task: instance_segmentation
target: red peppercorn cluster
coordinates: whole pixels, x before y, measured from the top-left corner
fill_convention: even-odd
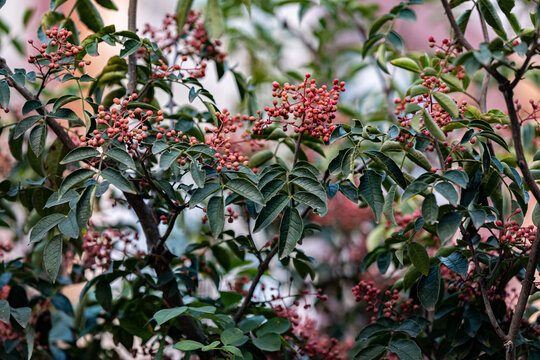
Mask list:
[[[383,317],[393,317],[395,321],[400,321],[404,319],[403,313],[406,313],[419,308],[419,306],[415,304],[413,298],[406,299],[402,299],[397,289],[383,291],[375,286],[373,281],[365,281],[361,280],[357,285],[351,289],[357,303],[363,301],[367,304],[366,311],[378,314],[380,311]],[[371,319],[372,322],[376,321],[377,317],[378,316],[374,315]]]
[[[537,131],[540,131],[540,100],[535,101],[534,99],[529,99],[530,109],[525,109],[519,101],[519,99],[515,99],[514,102],[516,110],[521,123],[528,121],[532,121],[536,122],[536,127]],[[505,125],[506,127],[509,125]],[[499,125],[501,124],[496,124]]]
[[[450,42],[450,40],[445,38],[439,46],[433,36],[430,36],[428,40],[430,48],[435,48],[435,52],[438,58],[443,58],[436,64],[442,68],[442,73],[447,73],[456,72],[456,77],[460,80],[465,79],[466,75],[464,66],[458,65],[453,65],[451,60],[458,56],[462,53],[462,48],[458,44]]]
[[[82,263],[84,268],[96,271],[106,271],[110,266],[112,259],[111,255],[113,250],[118,250],[120,255],[127,256],[133,256],[140,257],[143,253],[136,250],[136,243],[138,239],[138,233],[131,231],[123,231],[113,228],[108,228],[101,232],[96,230],[91,222],[87,231],[83,236],[83,250]],[[130,250],[134,250],[136,254],[130,254]]]
[[[522,226],[518,225],[515,220],[509,221],[503,224],[501,220],[497,220],[496,225],[500,227],[499,236],[499,242],[503,244],[507,243],[524,248],[525,250],[529,249],[535,239],[536,235],[537,229],[534,225]]]
[[[306,74],[304,82],[297,85],[293,85],[286,83],[282,86],[277,82],[273,82],[273,106],[268,106],[264,109],[268,116],[268,120],[262,120],[259,113],[259,118],[252,117],[248,118],[255,123],[252,132],[255,134],[262,134],[264,128],[275,122],[282,123],[285,131],[289,125],[293,127],[296,133],[305,133],[316,138],[322,138],[326,143],[335,127],[333,123],[336,116],[337,106],[339,98],[341,92],[345,91],[345,83],[335,79],[331,90],[325,85],[318,88],[314,79],[309,80],[311,74]]]
[[[204,77],[207,65],[205,61],[212,60],[222,63],[225,61],[226,53],[220,51],[221,41],[210,39],[202,21],[200,12],[191,10],[180,34],[177,30],[176,15],[170,14],[166,14],[161,28],[152,27],[150,24],[146,24],[142,34],[149,35],[153,42],[157,43],[164,53],[172,53],[173,49],[177,51],[177,55],[181,56],[182,62],[179,66],[183,69],[182,76],[186,75],[198,78]],[[194,63],[193,67],[189,69],[184,67],[182,63],[189,62]],[[145,50],[142,46],[138,51],[141,56],[145,55]]]
[[[205,131],[211,135],[206,141],[206,144],[216,150],[215,157],[217,161],[216,169],[218,172],[225,168],[229,170],[239,170],[240,165],[248,166],[248,157],[242,151],[239,145],[247,140],[248,135],[247,131],[240,135],[240,139],[234,139],[232,135],[243,128],[243,121],[248,119],[247,115],[242,116],[238,114],[233,116],[225,109],[221,112],[216,112],[215,115],[218,119],[219,127],[211,129],[207,127]]]
[[[298,349],[299,355],[306,356],[310,359],[320,359],[343,360],[348,358],[347,353],[351,346],[351,343],[344,343],[335,338],[331,338],[326,335],[321,335],[318,330],[316,322],[307,316],[301,317],[296,309],[292,308],[287,308],[281,305],[277,305],[273,307],[274,314],[282,318],[289,319],[292,331],[296,338],[286,335],[284,337],[287,341],[294,344]]]
[[[83,50],[83,47],[75,45],[69,42],[68,38],[72,36],[72,32],[65,29],[58,29],[56,26],[44,32],[49,42],[36,46],[33,40],[28,40],[28,43],[40,54],[36,55],[30,55],[28,59],[28,63],[35,64],[42,74],[45,74],[44,68],[47,68],[51,70],[59,70],[64,69],[69,70],[71,66],[81,68],[91,63],[90,61],[76,60],[75,58],[78,53]]]

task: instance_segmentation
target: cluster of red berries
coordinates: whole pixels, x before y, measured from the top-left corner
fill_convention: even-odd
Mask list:
[[[248,166],[248,158],[241,150],[239,144],[246,141],[248,134],[247,132],[242,133],[237,141],[231,136],[243,128],[243,121],[248,120],[246,115],[242,116],[238,114],[233,117],[225,108],[220,112],[216,112],[215,115],[218,119],[219,127],[211,129],[207,127],[205,129],[211,136],[206,140],[206,144],[216,150],[215,157],[218,162],[216,168],[218,172],[225,168],[229,170],[239,170],[240,165]]]
[[[350,344],[340,342],[338,339],[329,337],[325,335],[320,335],[315,321],[308,317],[301,318],[296,309],[292,308],[287,308],[281,305],[277,305],[272,307],[274,312],[277,316],[285,319],[289,319],[292,331],[296,338],[286,335],[284,336],[285,340],[295,344],[298,348],[299,355],[306,356],[310,359],[320,359],[343,360],[348,358],[347,352],[350,348]]]
[[[499,241],[504,244],[505,243],[510,243],[510,244],[523,246],[525,248],[529,248],[535,239],[537,230],[534,225],[522,226],[518,225],[515,220],[505,222],[504,225],[501,220],[498,220],[494,223],[500,228],[499,233]],[[517,209],[510,217],[516,214],[521,213],[521,209]]]
[[[338,100],[341,92],[345,91],[345,83],[335,79],[331,90],[325,85],[318,88],[314,79],[309,80],[311,74],[306,74],[304,82],[297,85],[293,85],[286,83],[282,86],[277,82],[273,82],[273,91],[272,95],[274,98],[272,107],[268,106],[264,109],[268,116],[268,120],[262,120],[259,112],[259,118],[252,117],[248,118],[255,123],[252,132],[255,134],[262,134],[265,127],[277,122],[284,124],[284,131],[289,126],[293,126],[296,133],[304,133],[327,142],[332,132],[335,128],[333,122],[336,116],[337,106]]]
[[[81,68],[91,63],[90,61],[76,60],[75,58],[78,53],[83,50],[83,47],[75,45],[69,42],[68,38],[72,36],[72,32],[65,29],[60,29],[54,27],[44,32],[49,42],[42,44],[39,46],[34,45],[34,41],[30,39],[28,42],[33,48],[40,53],[37,55],[29,55],[28,62],[36,65],[42,74],[46,73],[42,70],[46,67],[52,70],[66,69],[73,65],[73,66],[77,65]]]
[[[182,57],[182,63],[190,60],[196,64],[192,69],[184,69],[190,76],[198,78],[205,76],[206,63],[205,60],[213,60],[223,63],[226,57],[226,53],[220,51],[221,41],[210,39],[202,21],[200,12],[191,10],[188,15],[187,20],[181,32],[177,32],[176,15],[170,14],[166,14],[161,28],[152,27],[150,24],[146,24],[142,34],[148,34],[153,41],[166,53],[172,53],[173,49],[176,49],[178,55]],[[145,50],[141,46],[139,53],[144,56]]]
[[[388,318],[393,317],[396,322],[404,319],[403,313],[418,309],[419,307],[412,298],[406,299],[402,299],[397,289],[383,291],[375,286],[373,281],[361,281],[351,289],[357,303],[363,301],[367,304],[366,311],[376,314],[380,312],[383,316]],[[377,317],[375,314],[371,319],[372,322],[376,321]]]
[[[96,271],[106,271],[109,267],[112,261],[112,251],[117,250],[121,252],[123,256],[134,255],[139,258],[145,254],[141,251],[137,251],[135,246],[138,239],[138,232],[128,231],[123,232],[119,229],[109,228],[102,232],[96,230],[91,222],[88,227],[88,231],[83,236],[83,243],[82,247],[83,251],[82,261],[84,269],[90,269]],[[130,254],[130,245],[136,252],[136,254]],[[124,247],[122,249],[118,248],[115,244],[120,244]]]
[[[517,98],[514,101],[516,110],[518,114],[521,123],[528,121],[532,121],[536,122],[537,126],[537,131],[540,131],[540,100],[536,101],[534,99],[530,99],[529,102],[530,106],[530,110],[525,110]]]
[[[444,38],[439,46],[433,36],[430,36],[428,40],[430,48],[435,48],[435,52],[439,58],[444,58],[438,62],[438,65],[442,67],[442,72],[445,73],[456,72],[456,77],[460,80],[465,79],[466,75],[464,66],[458,65],[453,65],[451,59],[451,58],[459,56],[462,52],[462,48],[457,44],[452,42],[448,39]]]
[[[239,214],[237,213],[230,206],[226,208],[225,218],[227,219],[228,223],[233,223],[234,221],[235,220],[239,218]],[[204,225],[208,220],[208,216],[206,215],[204,215],[201,220]],[[207,211],[207,208],[205,207],[204,206],[203,210],[206,214]]]

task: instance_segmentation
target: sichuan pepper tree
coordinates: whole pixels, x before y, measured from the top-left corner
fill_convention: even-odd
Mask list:
[[[125,350],[154,358],[197,355],[201,358],[440,359],[539,358],[538,324],[532,319],[540,241],[536,232],[540,217],[539,165],[540,153],[536,151],[539,108],[538,98],[523,106],[514,93],[520,82],[537,80],[539,22],[537,1],[518,4],[531,12],[529,18],[518,18],[515,1],[440,1],[452,33],[445,39],[426,38],[431,52],[407,52],[396,25],[416,19],[415,10],[423,1],[406,1],[375,18],[376,7],[349,1],[299,5],[300,19],[308,14],[320,17],[311,32],[318,45],[284,20],[279,24],[310,51],[307,74],[266,67],[257,56],[270,50],[278,64],[284,39],[273,39],[257,19],[261,15],[278,18],[280,4],[209,1],[204,13],[193,8],[191,1],[179,1],[174,15],[166,15],[161,25],[136,26],[137,0],[129,1],[127,31],[104,25],[96,5],[91,0],[77,0],[72,4],[53,0],[38,29],[38,38],[28,41],[27,67],[14,70],[0,57],[0,106],[14,167],[0,184],[0,225],[12,231],[15,239],[28,246],[22,258],[9,257],[14,243],[2,239],[3,262],[0,271],[0,350],[3,358],[117,358]],[[221,77],[230,72],[236,81],[244,113],[237,114],[219,106],[202,84],[211,68]],[[382,88],[378,111],[366,113],[347,89],[356,87],[356,75],[366,68],[373,69]],[[230,65],[221,34],[234,53],[247,47],[253,78],[246,78],[238,68]],[[98,47],[117,46],[121,49],[94,78],[86,70],[99,56]],[[334,253],[316,263],[307,245],[326,237]],[[479,17],[484,40],[475,47],[465,35],[472,15]],[[359,58],[357,42],[336,49],[336,40],[352,32],[362,40]],[[73,284],[84,284],[78,302],[73,305],[63,292]],[[307,311],[314,307],[322,319],[327,312],[333,327],[321,328]],[[231,25],[238,19],[254,22],[255,36]],[[92,33],[82,40],[73,18],[74,14]],[[107,215],[110,208],[131,214],[118,222]],[[487,108],[487,96],[502,98],[500,110]],[[363,244],[349,242],[354,232],[364,232]],[[96,1],[98,6],[116,10],[112,1]],[[193,214],[199,214],[200,227],[192,228]],[[398,86],[395,76],[408,80],[407,87]],[[183,98],[173,91],[181,87],[188,90]],[[101,347],[111,338],[116,347]],[[191,236],[188,246],[177,244]]]

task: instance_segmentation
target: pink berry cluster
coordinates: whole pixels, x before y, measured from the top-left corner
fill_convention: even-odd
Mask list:
[[[393,317],[395,321],[400,321],[404,319],[404,313],[410,312],[419,308],[412,298],[406,299],[402,299],[397,289],[383,291],[375,286],[373,281],[364,281],[362,280],[352,288],[352,292],[355,297],[356,302],[364,301],[366,304],[366,311],[376,314],[371,319],[372,322],[376,321],[377,317],[376,315],[380,310],[384,317]]]
[[[225,168],[229,170],[239,170],[240,165],[248,166],[248,157],[243,153],[239,144],[246,141],[248,135],[247,131],[240,135],[240,139],[235,139],[231,136],[244,127],[243,122],[249,118],[245,115],[243,116],[239,115],[231,116],[227,109],[223,109],[222,112],[216,112],[215,115],[218,119],[219,127],[211,129],[207,127],[205,130],[211,136],[206,140],[206,144],[216,150],[215,157],[218,163],[216,169],[218,172]]]
[[[525,109],[519,101],[519,98],[514,100],[515,107],[519,117],[521,123],[528,121],[532,121],[536,122],[536,127],[537,131],[540,131],[540,100],[535,101],[534,99],[529,99],[530,110]],[[499,125],[501,124],[496,124]]]
[[[210,39],[202,21],[200,12],[191,10],[180,34],[177,30],[176,15],[170,14],[166,15],[161,28],[152,27],[150,24],[146,24],[142,34],[149,35],[152,40],[161,48],[163,52],[169,54],[176,50],[178,56],[181,56],[183,62],[189,61],[195,64],[194,68],[186,70],[189,76],[198,78],[205,77],[206,61],[210,60],[214,60],[221,63],[225,62],[226,54],[220,50],[221,41]],[[138,53],[142,56],[145,52],[145,48],[141,48]]]
[[[515,246],[519,246],[525,249],[529,249],[534,240],[535,240],[537,229],[534,225],[520,226],[515,220],[509,221],[507,220],[504,224],[501,220],[497,220],[495,223],[499,228],[499,234],[498,238],[500,243],[505,244],[511,244]],[[521,209],[517,209],[509,218],[517,214],[521,213]]]
[[[464,67],[459,65],[453,65],[450,60],[454,57],[459,56],[462,52],[462,50],[457,43],[453,43],[448,39],[444,38],[439,46],[433,36],[430,36],[428,40],[430,48],[434,48],[437,56],[442,59],[438,62],[438,66],[442,67],[442,73],[450,73],[455,71],[457,79],[461,80],[465,79],[466,75]]]
[[[118,250],[121,255],[126,256],[130,255],[139,257],[143,255],[142,251],[137,251],[135,246],[138,239],[138,233],[131,231],[124,231],[113,228],[108,228],[103,231],[99,231],[95,229],[92,223],[90,223],[87,231],[83,236],[83,241],[82,250],[83,248],[82,263],[84,268],[96,271],[106,271],[109,267],[111,263],[113,250]],[[131,249],[135,250],[136,254],[131,254]]]
[[[327,142],[335,126],[333,122],[336,116],[337,106],[339,98],[341,92],[345,91],[345,83],[335,79],[331,88],[324,85],[318,88],[314,79],[309,80],[311,74],[306,74],[304,82],[297,85],[293,85],[286,83],[282,86],[277,82],[273,82],[273,106],[268,106],[264,109],[268,116],[268,120],[262,120],[259,113],[259,118],[252,117],[248,118],[255,123],[252,132],[255,134],[262,134],[264,128],[275,122],[282,123],[285,131],[288,126],[294,127],[294,133],[304,133]]]
[[[36,55],[29,55],[28,62],[36,65],[42,74],[45,74],[44,68],[48,68],[51,70],[59,70],[61,67],[67,69],[72,65],[81,68],[91,63],[90,61],[76,60],[75,58],[78,53],[83,50],[83,47],[75,45],[69,42],[68,38],[72,36],[72,32],[65,29],[58,29],[56,26],[44,32],[49,42],[36,46],[33,40],[29,38],[28,43],[40,54]]]
[[[286,335],[284,336],[285,340],[295,344],[301,356],[306,356],[310,359],[320,359],[343,360],[348,358],[347,353],[351,346],[350,342],[344,343],[335,338],[331,338],[326,335],[321,335],[314,320],[306,316],[301,317],[295,308],[288,308],[281,305],[277,305],[272,307],[274,312],[277,316],[285,319],[289,319],[292,331],[296,338]]]

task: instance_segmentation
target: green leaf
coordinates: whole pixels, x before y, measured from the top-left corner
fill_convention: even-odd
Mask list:
[[[130,55],[135,53],[141,46],[141,43],[138,41],[133,39],[129,39],[124,42],[124,46],[121,50],[120,53],[120,57],[126,57]]]
[[[47,126],[44,124],[39,124],[32,129],[30,133],[29,140],[29,144],[31,149],[38,158],[42,153],[44,149],[47,135]]]
[[[422,276],[418,286],[418,297],[423,306],[428,310],[432,310],[437,302],[439,295],[439,286],[440,288],[439,274],[440,266],[434,266],[429,270],[429,274],[426,276]]]
[[[44,235],[60,223],[65,217],[65,215],[56,213],[44,217],[38,221],[32,229],[30,235],[30,242],[32,243],[38,241],[42,239]]]
[[[321,200],[318,196],[310,192],[304,191],[294,193],[293,199],[301,203],[309,206],[312,208],[322,216],[326,215],[327,209],[326,202]]]
[[[200,349],[203,351],[207,351],[215,349],[220,343],[219,341],[215,341],[205,346],[202,346],[204,347]]]
[[[112,290],[110,285],[108,281],[104,279],[102,279],[97,282],[95,290],[95,294],[97,302],[102,306],[104,310],[108,311],[112,311]]]
[[[7,109],[9,105],[10,99],[10,89],[7,81],[5,80],[0,80],[0,105],[3,109]]]
[[[319,181],[314,180],[309,177],[295,177],[291,182],[296,185],[309,192],[317,196],[321,201],[326,202],[327,198],[325,189],[324,188]]]
[[[222,196],[213,196],[208,203],[206,215],[207,215],[212,235],[216,238],[220,235],[223,230],[225,222],[224,204]]]
[[[132,169],[136,169],[136,166],[134,161],[130,154],[126,151],[120,148],[113,148],[106,152],[105,154],[109,157],[117,161],[122,164],[123,164]]]
[[[441,92],[433,92],[433,96],[441,106],[451,117],[455,119],[459,117],[459,110],[457,104],[447,95]]]
[[[37,109],[42,107],[42,103],[38,100],[30,100],[24,103],[22,111],[23,115],[24,116],[33,111]]]
[[[86,180],[94,175],[96,173],[90,169],[77,169],[64,178],[62,182],[58,191],[58,197],[60,198],[69,190],[78,184]]]
[[[447,182],[440,182],[435,185],[434,189],[442,195],[447,199],[448,199],[451,204],[457,204],[458,200],[458,194],[454,187],[451,183]]]
[[[213,38],[219,38],[223,34],[224,28],[223,14],[218,0],[208,0],[208,7],[207,14],[209,23],[210,21],[211,33]]]
[[[77,238],[79,234],[79,230],[76,217],[75,212],[71,211],[65,219],[61,221],[58,225],[58,227],[61,233],[71,238]]]
[[[191,340],[185,340],[178,342],[174,347],[179,350],[182,351],[192,351],[200,349],[204,347],[204,344]]]
[[[393,225],[397,225],[394,215],[394,201],[397,188],[397,187],[394,183],[389,190],[384,200],[383,210],[382,211],[387,220],[393,224]]]
[[[118,10],[118,9],[115,4],[114,4],[112,0],[96,0],[97,3],[101,6],[107,9],[114,10]]]
[[[457,170],[448,170],[442,174],[443,177],[453,182],[462,188],[466,188],[469,181],[468,175],[465,172]]]
[[[421,349],[413,340],[409,339],[400,339],[395,341],[394,341],[389,345],[388,350],[394,353],[399,356],[400,360],[423,360]]]
[[[369,346],[364,348],[359,352],[358,352],[354,358],[356,360],[378,360],[383,354],[387,352],[387,348],[381,345],[375,345],[373,346]]]
[[[426,251],[425,247],[416,242],[412,242],[408,244],[408,253],[411,261],[418,271],[425,275],[428,275],[430,270],[430,263],[429,256]]]
[[[432,136],[436,139],[443,142],[446,140],[444,133],[433,119],[429,112],[426,110],[424,110],[424,115],[423,117],[425,126]]]
[[[303,231],[303,221],[297,209],[295,208],[288,207],[285,211],[282,218],[280,226],[279,243],[279,255],[280,259],[289,256],[295,248],[297,243],[301,239]]]
[[[274,220],[283,210],[289,202],[289,197],[282,194],[278,194],[268,201],[265,206],[261,211],[258,216],[255,223],[253,231],[256,232],[260,231],[274,221]]]
[[[490,0],[478,0],[479,10],[487,23],[488,23],[498,35],[506,39],[506,36],[504,32],[504,28],[501,21],[499,17],[496,9]]]
[[[90,0],[77,0],[76,5],[76,10],[78,15],[80,19],[88,28],[94,32],[98,32],[104,26],[103,21],[96,7],[92,4]]]
[[[124,192],[135,194],[136,193],[128,179],[123,176],[119,171],[111,168],[107,168],[101,171],[101,176],[115,186],[120,190]]]
[[[197,188],[193,193],[190,199],[189,206],[191,208],[193,208],[209,196],[214,193],[219,189],[221,188],[220,184],[213,182],[209,182],[211,183],[206,183],[204,188]]]
[[[25,307],[15,308],[11,307],[11,316],[25,329],[30,319],[31,314],[31,310],[29,307]]]
[[[289,320],[279,317],[274,317],[262,325],[256,332],[257,337],[261,337],[267,334],[282,334],[286,332],[290,328],[291,324]]]
[[[206,178],[206,172],[202,169],[200,167],[197,161],[192,161],[190,165],[190,172],[193,179],[196,185],[200,188],[204,187],[205,182]]]
[[[220,334],[220,336],[221,340],[224,345],[228,345],[236,342],[242,339],[243,337],[243,331],[237,328],[229,328],[225,330]]]
[[[457,20],[456,21],[462,33],[465,33],[467,26],[472,12],[473,11],[469,9],[465,11],[457,18]],[[453,84],[448,84],[451,85]]]
[[[43,255],[43,259],[46,271],[48,275],[53,283],[55,282],[60,268],[62,256],[63,238],[60,234],[48,241],[44,249]]]
[[[186,22],[188,14],[193,2],[193,0],[178,0],[176,10],[176,14],[177,30],[178,34],[182,34],[183,32],[183,28]]]
[[[177,160],[181,153],[181,151],[175,148],[174,148],[167,150],[162,153],[160,158],[159,165],[162,169],[169,169],[176,160]]]
[[[253,201],[262,205],[265,201],[263,195],[255,185],[249,181],[241,178],[236,178],[238,179],[233,179],[228,181],[225,185],[227,188],[246,199]]]
[[[375,171],[368,169],[360,179],[360,183],[358,189],[359,194],[366,203],[370,206],[374,213],[375,221],[378,222],[384,206],[384,198],[381,187],[383,177]]]
[[[100,156],[100,152],[94,148],[92,147],[78,147],[69,152],[62,160],[59,164],[66,164],[86,159],[95,157]]]
[[[264,150],[259,152],[258,152],[249,158],[249,167],[252,168],[256,168],[273,158],[274,154],[271,150]]]
[[[433,223],[437,220],[438,214],[438,207],[435,195],[431,193],[430,194],[426,196],[422,205],[422,207],[421,212],[422,216],[427,223]]]
[[[451,239],[459,227],[462,217],[459,213],[455,212],[449,212],[445,214],[439,221],[437,228],[437,233],[440,239],[444,242]]]
[[[80,199],[77,204],[76,210],[77,220],[78,225],[80,229],[85,229],[92,214],[93,210],[95,196],[97,189],[97,185],[93,185],[86,188],[82,194]]]
[[[156,320],[157,324],[161,326],[163,324],[174,318],[175,318],[185,313],[188,309],[188,307],[184,306],[180,307],[177,307],[169,309],[164,309],[159,311],[154,314],[153,319]],[[199,348],[203,346],[202,343]]]
[[[15,125],[14,135],[14,139],[17,139],[33,126],[34,124],[43,118],[41,115],[34,115],[27,117],[18,122],[16,126]]]
[[[271,181],[267,183],[261,188],[261,192],[263,195],[265,200],[267,200],[275,196],[284,187],[285,183],[286,182],[279,178],[277,179],[271,180]],[[260,187],[260,182],[259,185]]]
[[[8,323],[10,318],[10,308],[9,304],[7,300],[0,300],[0,321],[5,322],[3,323]]]
[[[280,336],[276,334],[271,333],[264,335],[264,336],[253,339],[253,344],[258,348],[263,351],[272,352],[278,351],[280,349],[281,345],[281,341]]]
[[[398,185],[403,188],[403,189],[407,187],[407,182],[401,170],[394,161],[394,160],[383,153],[379,151],[370,150],[365,152],[370,157],[375,160],[379,160],[386,168],[387,172]],[[402,149],[399,151],[403,151]]]
[[[455,272],[463,278],[466,279],[469,265],[468,259],[459,251],[455,251],[447,257],[439,257],[440,261],[447,267],[451,270]]]
[[[410,58],[406,57],[402,57],[390,61],[391,64],[397,67],[399,67],[413,72],[420,73],[421,71],[416,62]]]

